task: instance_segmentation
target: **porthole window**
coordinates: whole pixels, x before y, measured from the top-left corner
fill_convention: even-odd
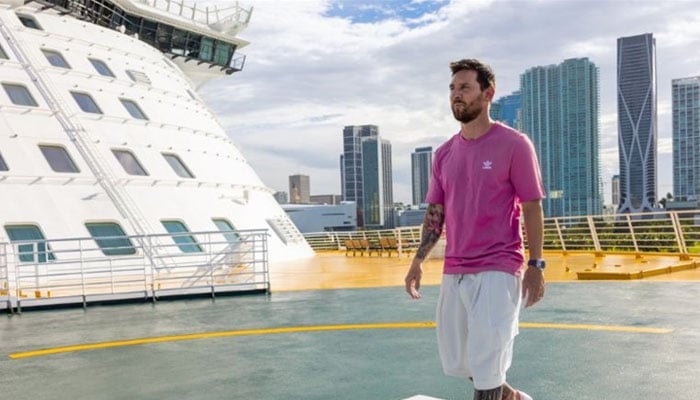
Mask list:
[[[26,15],[17,15],[21,23],[26,27],[31,29],[42,30],[41,26],[38,23],[34,18]]]
[[[7,171],[9,170],[8,166],[5,161],[1,153],[0,156],[0,171]]]
[[[66,149],[60,146],[50,145],[39,145],[42,153],[49,164],[53,171],[58,172],[76,173],[80,172],[72,159]]]
[[[27,106],[38,107],[37,103],[29,91],[25,86],[17,84],[1,83],[10,100],[13,104]]]
[[[193,236],[189,234],[189,230],[185,225],[185,224],[179,221],[174,221],[162,221],[162,224],[168,233],[170,233],[173,240],[180,250],[185,253],[202,252],[202,249]]]
[[[99,74],[104,76],[115,77],[115,76],[111,70],[107,65],[106,63],[102,61],[97,59],[89,58],[89,60],[95,69]]]
[[[6,225],[5,230],[11,242],[23,242],[17,246],[19,260],[22,262],[30,262],[45,263],[56,259],[50,247],[46,242],[43,234],[37,225]]]
[[[185,178],[193,178],[195,177],[180,158],[177,155],[169,153],[161,153],[171,167],[176,173],[179,176]]]
[[[43,49],[42,52],[45,56],[50,64],[56,67],[70,69],[70,66],[62,55],[62,54],[56,51]]]
[[[94,100],[89,94],[78,92],[71,92],[72,96],[79,106],[81,110],[85,112],[90,113],[102,114],[101,110]]]
[[[230,244],[234,244],[240,242],[240,236],[238,232],[236,232],[234,227],[229,221],[225,219],[220,218],[218,219],[214,219],[212,220],[217,227],[219,231],[221,231],[226,240]]]
[[[127,110],[132,117],[137,119],[148,120],[147,116],[145,114],[136,102],[132,100],[124,99],[119,99],[123,105]]]
[[[7,54],[1,45],[0,46],[0,59],[9,59],[9,58]]]
[[[113,153],[124,169],[128,174],[132,175],[147,176],[149,175],[140,163],[134,154],[128,150],[112,149]]]
[[[131,255],[136,253],[134,246],[121,227],[121,226],[115,223],[86,223],[85,225],[92,237],[105,256]]]

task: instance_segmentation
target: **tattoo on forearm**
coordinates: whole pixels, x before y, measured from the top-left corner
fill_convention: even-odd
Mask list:
[[[502,386],[497,388],[488,390],[476,390],[475,388],[474,395],[474,400],[501,400]]]
[[[445,219],[443,205],[430,204],[426,210],[425,216],[424,218],[420,245],[416,253],[416,258],[425,259],[430,250],[432,249],[439,239],[442,232]]]

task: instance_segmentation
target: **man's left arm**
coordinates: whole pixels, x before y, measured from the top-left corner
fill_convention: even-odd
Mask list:
[[[521,204],[524,220],[524,224],[527,237],[529,257],[530,260],[537,260],[542,259],[543,247],[544,224],[542,204],[540,199],[536,199]],[[527,266],[524,273],[522,293],[525,300],[525,307],[529,307],[535,304],[544,296],[545,286],[544,271],[538,267],[532,266]]]

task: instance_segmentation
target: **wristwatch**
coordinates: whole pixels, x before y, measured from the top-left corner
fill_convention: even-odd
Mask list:
[[[543,259],[530,259],[527,264],[528,266],[535,267],[543,271],[545,269],[546,265],[545,260]]]

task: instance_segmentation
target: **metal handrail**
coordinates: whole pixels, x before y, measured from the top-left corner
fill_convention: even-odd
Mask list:
[[[544,225],[544,249],[550,251],[574,252],[579,251],[602,253],[641,253],[645,252],[677,254],[683,258],[695,254],[700,255],[700,210],[686,210],[684,211],[662,211],[650,213],[580,216],[545,218]],[[400,248],[411,250],[415,249],[420,241],[421,226],[394,229],[338,232],[320,232],[303,234],[313,250],[345,250],[344,240],[360,238],[371,241],[381,237],[394,237],[399,239]],[[526,245],[527,240],[523,231]]]
[[[85,307],[92,302],[135,298],[156,301],[159,297],[187,294],[208,294],[214,297],[216,293],[240,291],[270,291],[267,249],[267,229],[253,230],[190,232],[178,234],[123,236],[92,238],[74,238],[29,240],[0,243],[0,308],[21,312],[22,307],[65,304],[81,304]],[[156,256],[160,260],[154,263],[144,249],[157,247]],[[184,235],[191,236],[192,244],[176,243],[175,238]]]

